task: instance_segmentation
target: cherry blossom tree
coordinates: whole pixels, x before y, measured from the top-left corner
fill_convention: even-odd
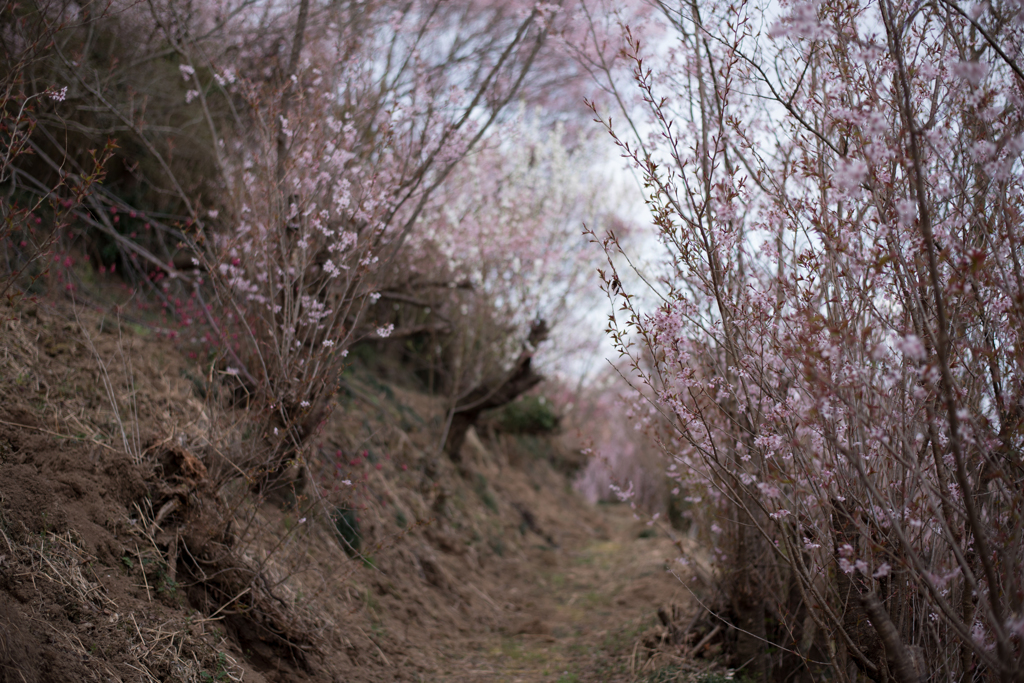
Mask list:
[[[547,47],[566,20],[560,4],[467,2],[277,3],[230,1],[191,6],[156,0],[106,6],[48,4],[35,7],[38,19],[67,26],[39,68],[67,86],[68,107],[78,111],[72,141],[116,134],[133,152],[119,157],[143,206],[135,205],[125,193],[97,192],[77,218],[116,243],[127,271],[223,349],[223,370],[236,376],[247,401],[265,414],[266,440],[275,443],[266,465],[272,472],[297,453],[323,418],[348,346],[360,336],[387,336],[388,322],[365,317],[433,199],[453,170],[503,120],[508,103],[530,92],[532,73],[542,82],[572,64]],[[49,172],[60,174],[60,160],[81,151],[56,132],[63,122],[51,117],[40,147],[52,162]],[[145,224],[146,235],[124,234],[124,214]],[[105,53],[94,49],[97,36],[118,49]]]
[[[599,295],[592,277],[599,255],[589,248],[579,229],[580,223],[603,224],[615,217],[615,185],[600,168],[600,158],[580,143],[571,148],[563,127],[543,128],[539,116],[523,108],[519,115],[499,125],[444,182],[408,242],[403,264],[387,281],[374,314],[393,325],[396,338],[413,336],[430,365],[432,390],[448,395],[453,426],[447,439],[449,454],[457,459],[463,433],[483,410],[508,402],[541,380],[532,363],[528,372],[523,364],[531,360],[542,337],[546,348],[537,359],[555,358],[554,366],[580,342],[579,330],[587,325],[586,315]],[[591,319],[589,327],[598,336],[598,325]]]
[[[403,249],[437,191],[456,166],[483,139],[519,90],[545,43],[555,7],[530,6],[517,13],[508,8],[488,5],[442,6],[437,2],[375,7],[376,19],[353,7],[315,33],[303,27],[306,4],[300,5],[286,77],[251,89],[245,97],[255,124],[223,175],[234,185],[228,210],[237,227],[214,248],[219,270],[231,290],[221,295],[233,305],[252,342],[242,366],[269,392],[265,400],[276,413],[269,425],[288,431],[286,454],[298,449],[322,418],[348,346],[363,332],[363,311],[378,300],[389,270],[398,267]],[[394,327],[383,320],[368,320],[369,327],[377,337],[387,337]]]
[[[717,576],[727,598],[722,617],[737,629],[736,659],[761,680],[831,675],[840,680],[1021,680],[1024,663],[1024,538],[1021,449],[1024,400],[1020,330],[1024,329],[1024,281],[1020,276],[1024,74],[1020,70],[1022,27],[1017,3],[823,2],[770,4],[688,3],[656,5],[674,37],[667,50],[645,51],[636,32],[623,34],[640,107],[619,82],[605,82],[620,97],[631,135],[595,108],[621,152],[640,171],[664,255],[660,268],[641,272],[644,286],[623,291],[622,249],[614,235],[594,235],[611,257],[603,282],[615,306],[608,329],[657,415],[648,424],[671,464],[666,474],[711,511],[709,536],[716,540]]]

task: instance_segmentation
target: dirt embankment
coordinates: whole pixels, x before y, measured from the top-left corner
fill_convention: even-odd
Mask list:
[[[215,476],[245,433],[245,415],[217,401],[213,372],[185,359],[178,344],[106,314],[34,305],[3,309],[0,366],[0,682],[102,681],[593,681],[668,680],[703,667],[681,656],[695,638],[673,644],[652,660],[649,648],[672,640],[656,615],[660,607],[672,623],[688,621],[695,608],[688,590],[671,572],[677,552],[668,540],[634,519],[627,507],[589,507],[572,493],[561,467],[572,453],[558,440],[508,436],[467,439],[461,472],[436,452],[442,410],[434,399],[352,374],[302,476],[318,482],[261,502],[246,487]]]

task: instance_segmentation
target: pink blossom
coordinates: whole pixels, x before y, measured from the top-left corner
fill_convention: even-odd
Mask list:
[[[981,62],[959,62],[953,66],[953,73],[958,77],[966,81],[972,86],[977,87],[984,79],[988,75],[990,68],[988,64]]]
[[[861,159],[853,158],[855,159],[842,159],[837,162],[835,171],[833,175],[833,180],[838,187],[843,190],[848,192],[857,188],[866,180],[869,170],[867,164]]]
[[[832,31],[818,16],[820,2],[813,0],[799,0],[791,5],[790,13],[784,16],[771,27],[770,35],[774,37],[787,37],[811,40],[821,40],[831,35]]]
[[[917,217],[917,203],[913,200],[904,198],[899,200],[896,205],[898,217],[901,224],[906,225],[911,225]]]
[[[914,334],[910,334],[897,341],[896,346],[909,360],[917,362],[925,361],[927,354],[924,344],[921,339]]]

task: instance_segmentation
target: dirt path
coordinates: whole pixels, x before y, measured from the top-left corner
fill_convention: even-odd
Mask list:
[[[526,549],[516,571],[499,594],[497,587],[486,598],[496,609],[507,613],[509,625],[502,634],[485,634],[450,643],[441,650],[443,667],[436,680],[456,681],[559,682],[637,680],[642,664],[633,651],[639,634],[658,623],[657,608],[673,603],[692,610],[690,592],[666,569],[677,554],[670,541],[636,521],[627,506],[600,506],[588,521],[597,523],[592,530],[577,524],[578,532],[565,535],[560,549],[552,549],[539,543]]]
[[[0,646],[0,682],[7,667],[28,681],[140,680],[141,669],[154,670],[153,680],[221,680],[242,672],[249,681],[379,683],[396,681],[653,682],[676,680],[646,660],[639,636],[658,623],[657,608],[677,604],[683,614],[694,612],[691,594],[667,569],[679,554],[668,539],[635,519],[627,505],[590,507],[573,493],[561,469],[573,448],[538,438],[501,438],[464,448],[465,473],[444,459],[431,458],[440,403],[429,397],[367,381],[369,401],[345,403],[322,436],[345,470],[332,476],[358,482],[345,510],[360,509],[365,556],[350,557],[337,542],[336,521],[311,522],[294,534],[296,515],[277,501],[258,507],[249,548],[268,549],[267,574],[283,578],[275,598],[285,596],[298,633],[312,633],[309,658],[264,654],[262,636],[251,637],[245,618],[229,622],[187,583],[177,541],[158,541],[139,530],[155,464],[191,445],[195,457],[211,457],[218,433],[197,397],[198,374],[167,340],[148,334],[126,337],[103,326],[103,314],[79,312],[80,324],[59,310],[39,309],[10,323],[0,343],[0,495],[0,630],[11,647]],[[131,380],[145,443],[179,445],[154,452],[153,461],[140,470],[119,447],[109,401],[96,377],[96,361],[80,340],[81,329],[98,330],[92,340],[103,358],[118,359],[127,337],[133,357]],[[213,616],[196,621],[193,597]],[[112,362],[117,387],[130,382]]]

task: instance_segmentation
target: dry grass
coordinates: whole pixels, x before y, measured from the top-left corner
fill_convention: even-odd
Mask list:
[[[66,610],[60,600],[89,616],[58,619],[60,653],[88,662],[87,669],[103,680],[176,681],[300,679],[314,681],[460,680],[481,643],[510,638],[531,656],[527,680],[545,680],[545,665],[605,673],[595,680],[626,680],[633,641],[675,579],[661,571],[661,556],[637,561],[637,549],[671,552],[670,541],[637,540],[632,518],[625,520],[612,550],[602,551],[607,517],[572,495],[551,454],[469,436],[460,472],[437,448],[444,409],[442,401],[359,375],[350,376],[331,416],[284,488],[262,497],[245,466],[258,446],[249,414],[233,405],[213,370],[187,362],[172,342],[92,311],[39,307],[4,311],[8,334],[0,344],[0,377],[12,401],[0,411],[1,438],[32,440],[53,457],[36,465],[44,485],[51,486],[68,519],[45,534],[46,560],[38,551],[38,532],[31,543],[8,534],[0,544],[12,544],[26,573],[32,614]],[[347,553],[339,539],[333,514],[341,508],[359,518],[360,552]],[[78,502],[61,487],[53,470],[69,466],[89,498]],[[86,505],[103,505],[107,518],[83,540],[75,534],[88,527]],[[633,664],[637,676],[646,676],[654,665],[640,648]],[[613,601],[609,591],[618,585],[636,584],[626,604]],[[117,497],[115,483],[134,470],[133,494]],[[523,662],[502,657],[479,664],[496,672]],[[588,662],[602,656],[620,668],[601,669]],[[590,626],[603,621],[619,622],[606,634]],[[612,645],[603,644],[612,632],[625,634]],[[593,565],[576,565],[577,558],[592,555]],[[113,492],[99,500],[98,487]],[[548,635],[530,632],[539,623]]]

